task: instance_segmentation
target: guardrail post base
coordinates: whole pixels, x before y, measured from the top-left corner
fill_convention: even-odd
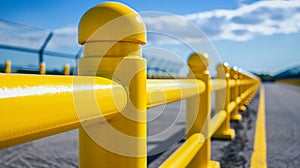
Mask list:
[[[228,129],[224,131],[217,131],[213,136],[214,139],[224,139],[224,140],[226,139],[231,140],[235,138],[235,130],[231,129]]]
[[[239,114],[232,114],[231,117],[231,121],[241,122],[242,120],[242,116]],[[237,113],[238,113],[238,112],[237,111]]]
[[[247,109],[248,108],[244,105],[241,105],[239,108],[240,111],[245,112]]]
[[[207,167],[208,168],[220,168],[221,167],[219,162],[215,161],[210,161]]]

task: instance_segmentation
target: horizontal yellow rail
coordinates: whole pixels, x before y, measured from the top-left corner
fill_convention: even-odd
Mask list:
[[[230,102],[228,105],[228,110],[230,114],[234,109],[236,106],[236,102],[234,101]]]
[[[194,133],[196,134],[191,135],[170,157],[159,167],[162,168],[181,167],[187,167],[188,165],[200,149],[204,143],[205,142],[205,138],[202,134],[198,133]]]
[[[257,83],[257,81],[252,79],[243,79],[245,80],[240,80],[240,85],[248,85]]]
[[[122,109],[125,105],[127,101],[126,96],[126,92],[122,86],[110,80],[101,77],[59,76],[22,75],[8,74],[0,74],[1,83],[0,84],[0,149],[51,135],[74,129],[80,127],[80,121],[84,121],[89,120],[112,116]]]
[[[226,80],[224,79],[212,79],[211,82],[211,90],[213,91],[222,90],[220,89],[225,89],[226,87]]]
[[[215,133],[222,124],[223,122],[226,118],[226,111],[222,110],[222,111],[217,112],[211,120],[210,122],[211,124],[210,123],[209,133],[209,137],[211,137],[214,133],[215,135]]]
[[[191,97],[196,96],[205,91],[206,86],[205,85],[201,80],[191,79],[162,79],[158,80],[152,79],[148,79],[147,82],[147,106],[148,108],[176,101]]]
[[[260,85],[254,85],[252,86],[240,96],[242,100],[246,99],[250,94],[256,91],[259,86]]]
[[[230,88],[236,86],[237,82],[233,79],[230,79],[228,82],[228,84]]]
[[[255,92],[256,88],[257,90],[258,85],[253,85],[253,86],[248,89],[248,90],[243,93],[242,93],[240,97],[237,97],[235,101],[231,101],[228,105],[228,110],[230,114],[236,107],[236,105],[240,104],[245,98],[246,100],[246,96],[247,98],[251,93]]]

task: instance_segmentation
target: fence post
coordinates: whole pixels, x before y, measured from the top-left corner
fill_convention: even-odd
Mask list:
[[[249,104],[252,99],[255,95],[255,94],[259,88],[259,80],[256,79],[246,74],[244,74],[245,78],[247,78],[249,80],[254,80],[258,81],[254,84],[248,84],[245,89],[247,90],[254,86],[256,86],[256,87],[255,91],[252,91],[245,99],[244,104],[247,105]]]
[[[147,166],[147,144],[146,93],[146,62],[142,57],[141,45],[146,44],[146,34],[144,22],[138,14],[130,8],[120,3],[114,2],[107,2],[96,6],[87,11],[81,19],[79,26],[78,42],[83,45],[83,53],[84,57],[79,60],[79,75],[100,76],[108,78],[121,83],[128,92],[128,101],[126,107],[117,114],[113,119],[93,125],[85,126],[79,130],[79,161],[80,167],[85,167],[90,168],[97,167],[140,167],[142,168]],[[100,134],[100,139],[93,137],[94,132]]]
[[[11,61],[10,60],[6,60],[5,63],[4,72],[7,73],[11,73]]]
[[[229,107],[230,97],[230,86],[229,88],[230,73],[229,75],[230,70],[229,66],[227,62],[223,63],[225,64],[219,64],[217,67],[217,79],[225,79],[226,81],[226,88],[215,92],[215,112],[217,113],[223,110],[225,110],[226,114],[226,117],[224,121],[213,136],[213,138],[220,139],[234,139],[235,135],[235,131],[234,130],[230,128],[230,112],[228,108]]]
[[[209,59],[206,54],[198,53],[194,53],[189,56],[188,60],[188,64],[190,68],[190,73],[188,74],[188,78],[194,78],[202,80],[206,84],[206,88],[204,92],[200,94],[200,96],[193,97],[186,100],[186,139],[195,133],[202,133],[206,139],[204,144],[189,165],[189,167],[202,167],[219,167],[219,163],[210,160],[210,141],[209,132],[210,124],[211,98],[210,93],[211,95],[211,81],[209,72],[207,69],[209,65]]]
[[[245,79],[244,76],[243,72],[241,68],[239,68],[238,71],[238,76],[240,77],[238,77],[240,81],[244,80]],[[239,110],[242,111],[246,111],[246,109],[247,109],[245,105],[244,100],[241,100],[241,102],[239,106]],[[241,96],[246,90],[244,85],[240,85],[239,88],[239,96]]]
[[[70,73],[70,65],[69,64],[65,64],[64,67],[64,75],[69,75]]]
[[[239,81],[237,71],[237,67],[232,67],[234,68],[230,69],[230,78],[235,81],[235,85],[231,89],[230,97],[231,97],[230,101],[235,101],[236,103],[236,105],[234,109],[231,113],[231,120],[238,121],[238,122],[242,120],[242,116],[239,113],[239,104],[237,100],[239,92],[238,93],[239,85]]]
[[[46,63],[45,62],[41,62],[39,65],[40,70],[39,71],[40,74],[42,75],[46,74]]]

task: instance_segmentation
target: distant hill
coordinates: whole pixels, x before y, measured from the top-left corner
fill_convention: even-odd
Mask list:
[[[292,79],[290,78],[296,79],[300,79],[300,64],[296,66],[294,66],[291,68],[284,70],[280,72],[274,76],[277,79]]]

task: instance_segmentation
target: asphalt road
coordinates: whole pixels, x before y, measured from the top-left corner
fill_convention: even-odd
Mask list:
[[[300,167],[300,86],[295,86],[283,84],[264,84],[266,97],[266,125],[267,147],[267,159],[268,167],[275,168],[279,168],[288,167],[293,168]]]

